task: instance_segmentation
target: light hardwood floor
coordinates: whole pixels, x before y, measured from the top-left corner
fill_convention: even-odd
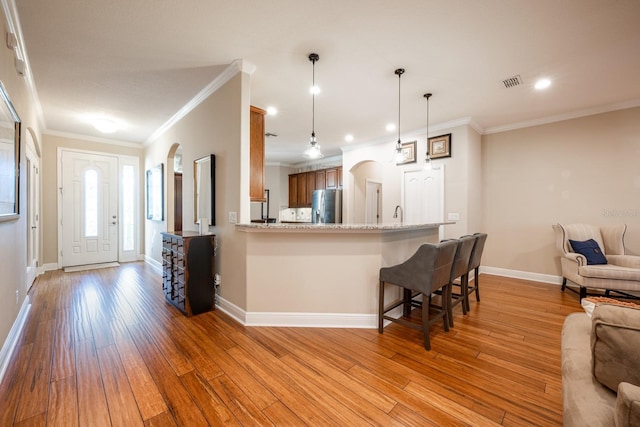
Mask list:
[[[381,335],[374,329],[346,329],[243,327],[219,310],[188,318],[164,301],[159,276],[143,262],[118,267],[77,273],[49,272],[39,277],[30,292],[32,309],[0,388],[0,426],[146,426],[265,425],[290,426],[368,425],[443,426],[527,425],[556,426],[562,425],[560,358],[560,330],[566,314],[581,310],[576,294],[561,292],[557,286],[481,274],[481,303],[471,302],[471,312],[465,317],[457,306],[454,329],[445,334],[440,323],[431,333],[432,352],[423,350],[420,332],[393,323]]]

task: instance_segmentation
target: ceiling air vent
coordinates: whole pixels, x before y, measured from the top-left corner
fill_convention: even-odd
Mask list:
[[[510,88],[521,85],[522,83],[521,77],[518,75],[511,77],[504,80],[501,82],[504,84],[505,88]]]

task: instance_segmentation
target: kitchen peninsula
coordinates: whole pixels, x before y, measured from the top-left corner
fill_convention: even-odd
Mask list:
[[[246,244],[246,312],[243,316],[245,325],[347,327],[375,328],[377,324],[377,307],[378,277],[380,267],[397,264],[409,258],[422,243],[439,241],[439,226],[453,223],[416,224],[252,224],[235,225]]]

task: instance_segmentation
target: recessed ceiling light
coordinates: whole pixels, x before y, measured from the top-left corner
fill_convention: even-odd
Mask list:
[[[393,123],[390,123],[386,125],[386,130],[389,132],[391,132],[395,131],[396,127],[397,126]]]
[[[542,90],[548,88],[551,84],[551,83],[550,79],[546,78],[540,78],[535,84],[535,89],[540,90]]]
[[[268,115],[272,116],[277,114],[278,111],[276,107],[270,106],[266,109]]]
[[[315,85],[311,87],[309,91],[310,91],[311,94],[316,94],[316,95],[320,93],[321,91],[319,87],[320,86]]]
[[[354,136],[351,134],[347,134],[344,139],[348,142],[352,142],[354,140]]]

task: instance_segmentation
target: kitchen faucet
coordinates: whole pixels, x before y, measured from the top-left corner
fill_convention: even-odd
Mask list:
[[[403,223],[403,211],[401,206],[400,205],[396,205],[394,213],[393,218],[398,218],[398,209],[400,209],[400,222]]]

